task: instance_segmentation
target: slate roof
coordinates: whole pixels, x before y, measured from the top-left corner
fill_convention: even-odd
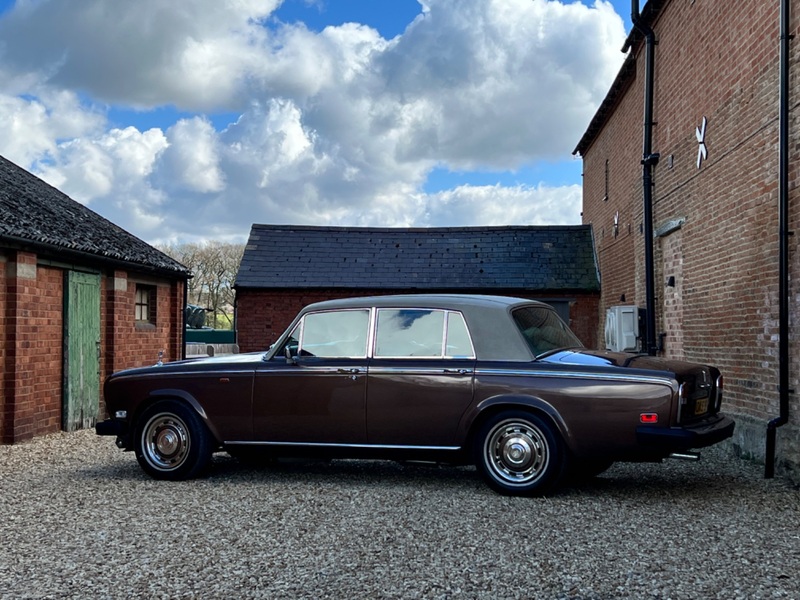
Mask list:
[[[0,156],[0,246],[30,247],[42,252],[75,258],[96,258],[106,262],[117,262],[148,271],[156,271],[187,278],[190,271],[183,265],[74,200],[29,172]]]
[[[363,228],[284,226],[253,224],[235,283],[237,289],[252,288],[267,289],[306,288],[469,290],[490,289],[552,291],[599,291],[599,281],[590,226],[524,226],[445,228]]]

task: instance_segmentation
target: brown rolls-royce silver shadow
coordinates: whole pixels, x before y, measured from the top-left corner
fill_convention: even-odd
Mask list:
[[[96,424],[97,434],[116,436],[118,447],[134,451],[143,470],[157,479],[180,480],[200,475],[208,465],[213,452],[223,450],[235,457],[246,457],[257,451],[267,456],[310,456],[431,460],[475,465],[490,487],[503,494],[540,496],[564,480],[595,476],[617,461],[659,461],[672,455],[697,456],[691,450],[715,444],[733,435],[734,421],[720,413],[724,379],[715,367],[637,355],[587,350],[548,304],[515,298],[465,295],[401,295],[320,302],[306,307],[268,352],[169,363],[119,372],[106,379],[104,393],[110,419]]]

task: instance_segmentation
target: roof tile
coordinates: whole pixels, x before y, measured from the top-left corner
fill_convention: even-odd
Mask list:
[[[540,291],[599,291],[599,281],[590,226],[524,226],[411,229],[289,226],[253,224],[236,281],[236,288],[278,288],[419,289],[475,289],[488,287]]]
[[[0,156],[0,242],[21,241],[40,247],[51,249],[63,249],[128,263],[144,268],[189,275],[189,270],[178,262],[74,200],[29,172]]]

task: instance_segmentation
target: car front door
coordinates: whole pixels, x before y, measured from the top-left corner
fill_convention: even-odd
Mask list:
[[[454,445],[454,436],[460,419],[472,400],[475,361],[473,349],[463,317],[458,312],[424,309],[381,309],[377,311],[375,342],[368,380],[367,423],[369,444],[396,446],[450,447]]]
[[[253,423],[255,440],[263,442],[286,443],[357,444],[366,442],[365,412],[367,371],[367,345],[370,317],[368,309],[317,312],[305,315],[286,344],[293,359],[288,361],[280,351],[256,372],[253,401]]]

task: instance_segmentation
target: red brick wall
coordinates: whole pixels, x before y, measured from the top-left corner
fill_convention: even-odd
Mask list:
[[[315,302],[333,299],[386,294],[399,292],[382,290],[291,290],[257,291],[243,289],[237,291],[237,342],[242,352],[253,352],[267,349],[285,330],[300,310],[307,305]],[[557,300],[560,298],[577,300],[570,305],[570,325],[584,344],[595,348],[596,330],[596,317],[599,299],[598,294],[570,295],[548,294],[521,294],[516,290],[492,290],[490,293],[537,299]],[[487,293],[487,290],[475,290],[471,293]]]
[[[641,166],[642,106],[641,77],[638,76],[617,106],[614,115],[583,158],[583,224],[592,224],[596,251],[601,277],[601,292],[596,319],[598,323],[596,345],[602,348],[604,343],[604,317],[607,307],[623,304],[638,304],[644,307],[644,297],[640,297],[636,274],[638,262],[633,260],[636,244],[641,245]],[[616,229],[615,218],[618,214]]]
[[[64,268],[37,263],[37,256],[31,253],[6,251],[0,255],[0,364],[4,368],[0,380],[0,443],[11,443],[60,430],[62,425]],[[183,282],[149,278],[148,283],[156,287],[157,317],[155,326],[147,328],[134,323],[134,304],[135,284],[124,271],[114,271],[101,279],[101,377],[123,368],[155,364],[160,349],[165,351],[164,360],[178,360],[182,354],[183,326]],[[101,396],[99,418],[105,414],[105,407]]]
[[[5,270],[4,302],[4,368],[2,442],[9,442],[58,431],[61,425],[61,391],[62,383],[61,356],[63,341],[62,313],[63,309],[63,282],[61,270],[37,266],[35,254],[19,252],[11,256]]]
[[[156,364],[161,350],[165,361],[181,360],[183,344],[183,282],[158,279],[141,279],[120,269],[109,273],[103,284],[104,292],[102,306],[103,340],[104,350],[101,371],[105,377],[119,370]],[[137,282],[156,288],[156,325],[136,324],[134,307]],[[101,397],[100,415],[105,414],[105,404]]]
[[[683,254],[682,243],[683,233],[680,229],[668,235],[661,240],[662,247],[663,269],[665,276],[672,285],[665,285],[663,296],[663,314],[664,330],[667,334],[664,343],[664,355],[671,358],[684,359],[684,340],[683,287]]]
[[[107,279],[106,285],[109,290],[108,306],[109,310],[105,327],[107,343],[113,351],[112,358],[106,370],[108,374],[121,369],[156,364],[160,350],[164,352],[163,361],[172,361],[181,359],[182,295],[183,284],[179,282],[172,283],[164,280],[137,279],[121,271],[117,271]],[[156,291],[156,325],[136,324],[134,309],[136,286],[137,282],[154,287]]]
[[[39,266],[37,272],[35,289],[37,296],[28,312],[28,316],[21,325],[18,330],[26,341],[27,346],[23,346],[24,360],[30,369],[30,376],[33,387],[33,405],[30,412],[33,418],[32,435],[36,436],[60,430],[62,422],[62,405],[61,401],[63,380],[62,358],[63,338],[63,270]]]
[[[779,3],[743,0],[735,3],[705,2],[666,2],[654,27],[657,36],[653,150],[662,156],[654,174],[654,226],[658,228],[673,219],[686,219],[679,231],[655,240],[657,330],[666,333],[666,353],[720,366],[726,377],[726,406],[729,411],[760,421],[777,415],[778,339],[778,143]],[[584,155],[583,222],[593,224],[602,280],[599,325],[606,307],[618,303],[621,294],[626,294],[626,303],[645,305],[641,170],[644,46],[637,47],[636,77],[601,131]],[[790,180],[792,221],[789,229],[796,229],[800,210],[797,187],[798,112],[793,108],[791,118],[792,151]],[[792,107],[800,97],[800,44],[792,42]],[[707,118],[706,141],[708,156],[698,170],[696,129]],[[609,237],[613,215],[619,209],[622,235],[616,239]],[[793,351],[790,388],[798,387],[798,353]],[[792,238],[792,282],[800,276],[796,261],[797,240]],[[605,160],[609,160],[609,199],[604,202]],[[800,9],[795,2],[791,33],[796,34]],[[793,400],[791,422],[799,423],[797,402]],[[676,288],[667,288],[665,283],[671,275],[676,277]],[[800,317],[795,306],[792,323]]]

